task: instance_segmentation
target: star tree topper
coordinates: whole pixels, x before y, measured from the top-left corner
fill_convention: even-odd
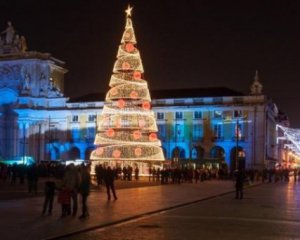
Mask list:
[[[129,4],[128,7],[125,11],[126,12],[126,16],[129,17],[131,16],[133,7],[132,8]]]

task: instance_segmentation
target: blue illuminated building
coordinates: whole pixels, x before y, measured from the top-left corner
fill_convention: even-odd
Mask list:
[[[104,95],[98,94],[84,96],[80,98],[70,100],[64,96],[64,75],[67,71],[64,67],[64,62],[55,58],[51,54],[27,51],[14,42],[9,44],[1,43],[0,52],[0,156],[3,161],[16,161],[25,162],[30,159],[37,161],[46,160],[50,161],[83,159],[88,160],[91,152],[94,148],[93,142],[96,134],[97,120],[102,110]],[[169,161],[184,164],[214,166],[219,167],[226,164],[230,169],[235,169],[237,164],[250,168],[260,169],[274,166],[278,158],[278,150],[276,146],[276,127],[278,112],[276,105],[262,93],[262,85],[256,73],[248,95],[243,94],[226,88],[211,88],[203,89],[152,91],[152,106],[155,113],[165,156]]]

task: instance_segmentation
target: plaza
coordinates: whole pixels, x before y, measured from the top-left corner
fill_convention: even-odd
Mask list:
[[[239,236],[240,239],[296,239],[300,237],[299,224],[299,183],[294,181],[273,183],[264,183],[256,182],[245,190],[245,197],[242,201],[234,199],[234,181],[224,181],[212,180],[197,184],[191,183],[147,186],[147,182],[143,182],[144,186],[118,189],[119,200],[115,201],[107,201],[104,189],[94,189],[89,198],[90,217],[82,221],[77,218],[68,217],[61,219],[59,203],[54,202],[54,210],[51,216],[41,216],[43,196],[5,200],[1,200],[0,210],[1,238],[6,240],[25,239],[31,240],[40,239],[182,239],[197,239],[201,238],[220,239],[231,239]],[[25,197],[28,192],[24,192]]]

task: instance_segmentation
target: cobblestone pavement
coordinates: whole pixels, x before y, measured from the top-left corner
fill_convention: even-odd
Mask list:
[[[234,199],[232,194],[221,196],[187,206],[144,217],[133,221],[125,222],[121,224],[72,236],[61,239],[76,240],[88,240],[92,239],[111,240],[121,239],[126,240],[186,240],[215,239],[230,240],[234,239],[249,240],[257,239],[272,240],[300,239],[300,183],[289,182],[291,183],[264,184],[253,188],[246,189],[245,199],[241,200]]]
[[[107,201],[106,194],[103,188],[92,192],[88,200],[90,212],[90,217],[83,221],[76,218],[69,217],[60,219],[60,206],[55,202],[52,216],[41,216],[43,197],[28,198],[12,200],[0,200],[0,212],[1,240],[15,240],[19,239],[26,240],[60,238],[59,236],[116,223],[149,213],[191,202],[230,192],[232,192],[234,185],[232,181],[209,181],[192,185],[188,183],[177,185],[163,185],[147,187],[117,189],[118,201]]]

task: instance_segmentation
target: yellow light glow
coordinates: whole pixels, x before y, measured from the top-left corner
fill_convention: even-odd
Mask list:
[[[132,15],[132,11],[133,7],[132,6],[131,8],[129,4],[128,7],[125,11],[127,17],[130,17]]]

